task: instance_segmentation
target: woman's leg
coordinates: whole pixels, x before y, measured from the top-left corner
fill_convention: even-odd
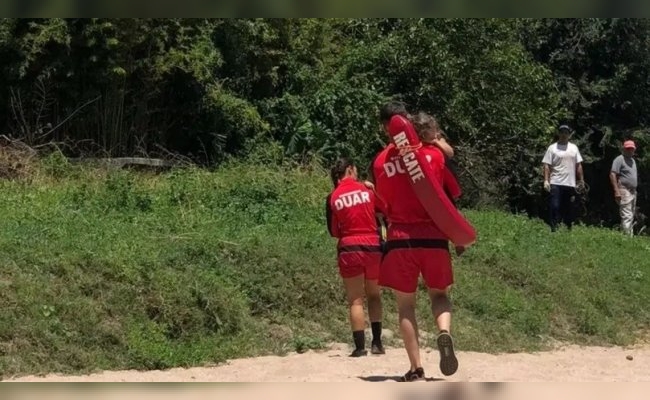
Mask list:
[[[372,336],[372,345],[371,350],[373,354],[384,354],[385,352],[383,346],[381,337],[382,331],[382,322],[383,314],[381,298],[381,290],[376,279],[365,279],[365,293],[367,298],[369,319],[371,324]]]
[[[365,347],[365,318],[363,305],[365,292],[364,275],[362,274],[351,278],[344,278],[343,281],[345,286],[349,309],[349,318],[356,350],[351,355],[357,357],[366,354]]]

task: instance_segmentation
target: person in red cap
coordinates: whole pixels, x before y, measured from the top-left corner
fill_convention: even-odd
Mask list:
[[[637,186],[638,181],[637,176],[637,168],[634,156],[636,149],[635,143],[631,140],[624,141],[622,154],[615,158],[612,164],[610,175],[610,181],[613,188],[615,200],[619,206],[621,222],[621,229],[627,234],[633,236],[634,217],[636,208]]]
[[[388,223],[387,238],[380,273],[379,284],[384,287],[391,288],[396,296],[401,334],[411,367],[402,377],[402,381],[415,381],[425,379],[425,374],[420,357],[418,327],[415,313],[416,295],[420,275],[424,278],[431,304],[431,310],[439,330],[437,344],[440,355],[440,371],[447,376],[452,375],[457,371],[458,365],[450,332],[451,324],[451,303],[449,297],[449,291],[453,282],[453,276],[448,238],[436,225],[418,199],[412,187],[397,148],[392,142],[376,156],[372,163],[371,178],[374,182],[378,196],[383,199]],[[435,145],[423,145],[418,151],[423,152],[430,163],[435,177],[442,186],[444,181],[445,158],[441,150]],[[400,102],[392,102],[383,106],[380,111],[380,119],[385,131],[392,117],[397,114],[409,118],[404,104]]]
[[[365,340],[364,294],[368,301],[368,310],[372,334],[371,353],[376,354],[385,354],[381,339],[382,329],[382,308],[380,290],[378,282],[382,251],[377,221],[377,214],[382,212],[383,203],[367,185],[357,180],[357,169],[353,162],[346,158],[340,158],[331,169],[331,177],[334,188],[326,199],[326,215],[328,231],[332,237],[338,238],[337,248],[339,273],[345,285],[349,308],[349,316],[355,347],[351,357],[366,356]]]

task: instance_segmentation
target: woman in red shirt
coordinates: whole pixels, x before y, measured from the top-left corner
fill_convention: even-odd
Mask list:
[[[382,257],[381,240],[378,232],[377,213],[382,213],[382,204],[372,189],[357,179],[357,169],[353,162],[346,158],[340,158],[331,169],[331,179],[335,187],[326,200],[326,214],[328,230],[331,236],[337,238],[338,267],[345,286],[349,307],[349,315],[355,348],[350,356],[357,357],[366,355],[365,344],[365,322],[363,304],[365,295],[368,300],[368,311],[372,332],[371,353],[376,354],[385,354],[381,339],[382,323],[382,309],[380,289],[378,285],[379,269]]]

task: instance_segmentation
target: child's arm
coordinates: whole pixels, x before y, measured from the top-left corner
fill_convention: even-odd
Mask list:
[[[450,158],[453,158],[454,154],[454,150],[442,136],[438,136],[433,142],[437,147],[441,149],[446,156]]]

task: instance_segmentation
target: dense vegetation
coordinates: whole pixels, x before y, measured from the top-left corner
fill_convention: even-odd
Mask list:
[[[228,157],[242,157],[255,151],[273,161],[278,152],[264,153],[255,148],[273,147],[303,163],[315,158],[327,163],[340,154],[350,155],[365,163],[384,140],[376,120],[377,106],[387,98],[403,98],[414,108],[435,113],[456,146],[468,206],[495,205],[546,216],[544,194],[541,188],[540,161],[558,123],[567,122],[576,129],[575,138],[586,157],[587,180],[591,188],[582,218],[588,222],[609,224],[618,220],[606,172],[623,138],[632,136],[641,143],[642,178],[647,177],[646,148],[647,108],[650,103],[648,21],[640,19],[564,19],[560,20],[436,19],[2,19],[0,25],[0,130],[35,146],[56,141],[69,157],[89,154],[169,156],[169,152],[185,155],[201,165],[216,166]],[[648,207],[647,184],[640,193],[640,207]]]
[[[0,182],[4,206],[0,232],[0,376],[40,372],[76,372],[97,369],[160,368],[217,362],[232,357],[319,348],[331,341],[350,342],[343,288],[337,275],[335,241],[327,236],[323,213],[323,199],[330,187],[326,173],[319,168],[267,167],[250,162],[229,164],[212,173],[197,169],[177,170],[159,175],[138,172],[97,170],[71,166],[55,155],[33,166],[30,181]],[[466,211],[480,233],[479,243],[456,261],[456,275],[454,331],[459,350],[498,352],[542,349],[558,341],[586,344],[631,344],[644,333],[650,323],[650,274],[647,253],[650,248],[646,238],[627,238],[614,231],[583,227],[551,236],[543,223],[497,211]],[[395,302],[390,293],[385,291],[386,327],[397,333]],[[420,296],[421,330],[434,332],[425,296]]]

